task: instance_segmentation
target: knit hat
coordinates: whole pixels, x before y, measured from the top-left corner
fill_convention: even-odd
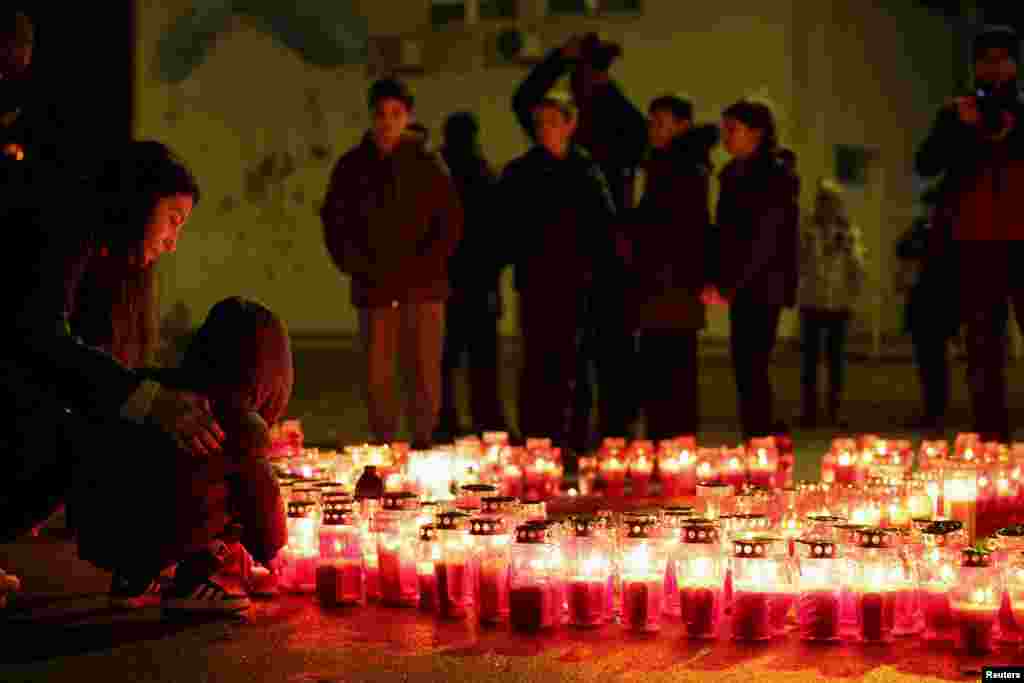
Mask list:
[[[1017,62],[1019,58],[1020,41],[1018,35],[1014,29],[1008,26],[996,25],[986,25],[975,38],[972,45],[972,52],[973,60],[977,61],[985,50],[1004,48],[1009,52],[1010,58]]]
[[[371,109],[375,109],[380,100],[389,98],[398,100],[404,103],[408,110],[412,110],[414,105],[414,97],[405,83],[395,78],[386,78],[377,80],[373,83],[369,91],[368,103]]]

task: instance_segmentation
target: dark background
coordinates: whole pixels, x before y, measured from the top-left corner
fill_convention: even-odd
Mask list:
[[[35,24],[35,45],[33,63],[35,77],[49,99],[60,105],[59,109],[73,129],[97,139],[125,140],[131,136],[133,128],[133,105],[135,0],[105,0],[85,3],[47,0],[19,3]]]

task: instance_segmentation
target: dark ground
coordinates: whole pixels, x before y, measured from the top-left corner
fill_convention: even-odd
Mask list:
[[[498,680],[523,681],[689,681],[761,680],[794,683],[804,680],[977,680],[957,676],[961,665],[949,654],[932,654],[914,641],[881,652],[849,647],[816,649],[788,640],[766,646],[704,645],[686,642],[673,624],[655,639],[623,635],[619,625],[593,632],[563,632],[535,640],[464,624],[440,624],[411,612],[373,607],[354,612],[321,610],[310,597],[296,596],[258,603],[241,621],[166,623],[155,609],[126,614],[108,611],[104,600],[110,577],[80,561],[56,527],[35,538],[0,547],[0,567],[22,576],[25,592],[0,620],[0,681],[235,681],[252,680],[308,682]],[[303,418],[308,443],[325,444],[366,439],[366,414],[360,398],[358,355],[334,343],[299,344],[296,351],[297,379],[290,415]],[[913,367],[901,359],[855,362],[850,367],[847,409],[851,430],[920,438],[898,427],[917,413],[918,391]],[[726,358],[711,348],[702,363],[703,443],[735,442],[734,389]],[[798,412],[798,357],[784,351],[775,373],[780,415],[789,418]],[[796,433],[798,478],[816,477],[817,462],[833,431]],[[949,434],[966,427],[969,419],[962,365],[956,364]],[[1024,368],[1010,367],[1011,406],[1024,411]],[[1024,662],[1024,652],[1000,655],[999,663]]]

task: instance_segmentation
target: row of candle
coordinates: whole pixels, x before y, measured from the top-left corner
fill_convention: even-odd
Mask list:
[[[978,582],[978,574],[954,569],[951,559],[964,542],[957,522],[937,522],[929,530],[915,524],[916,544],[894,531],[869,530],[833,517],[811,516],[798,528],[774,524],[763,514],[720,515],[717,521],[692,519],[693,511],[682,509],[627,517],[617,533],[611,531],[606,516],[573,520],[568,528],[542,524],[543,509],[524,515],[511,500],[490,496],[478,514],[444,510],[428,525],[415,494],[389,493],[369,523],[346,500],[325,501],[318,533],[311,502],[290,502],[290,534],[283,579],[294,590],[317,590],[325,603],[360,604],[369,596],[391,605],[420,606],[443,616],[463,616],[473,606],[483,621],[510,621],[517,629],[558,625],[595,626],[605,623],[617,612],[629,629],[658,630],[663,614],[681,617],[691,637],[717,637],[722,634],[723,616],[730,607],[733,638],[758,639],[778,634],[794,602],[801,637],[822,640],[845,638],[886,641],[896,634],[912,634],[920,621],[926,638],[947,638],[959,623],[977,631],[979,614],[991,612],[993,595],[1000,624],[989,635],[1019,640],[1024,567],[1004,562],[999,567],[1016,571],[1002,592],[998,572],[981,573],[989,583]],[[1008,552],[1024,549],[1024,528],[1002,534]],[[971,578],[969,597],[956,602],[955,594],[965,576]],[[726,537],[733,544],[734,558],[726,559]],[[983,645],[967,645],[966,651],[984,649]],[[856,545],[852,533],[862,532]]]

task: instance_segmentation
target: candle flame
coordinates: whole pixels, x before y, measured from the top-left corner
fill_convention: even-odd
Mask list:
[[[972,449],[971,448],[967,448],[964,452],[964,460],[973,460],[974,458],[974,454]]]
[[[690,452],[684,449],[679,455],[678,459],[681,464],[687,464],[690,462],[691,456]]]
[[[730,460],[729,465],[731,469],[736,470],[740,468],[740,463],[738,458],[732,457]]]
[[[851,458],[849,453],[845,451],[839,454],[838,460],[838,464],[842,466],[849,466]]]
[[[990,604],[994,602],[994,591],[990,588],[980,588],[972,591],[970,598],[970,602],[976,604]]]
[[[600,578],[600,575],[604,573],[607,565],[605,558],[596,555],[592,555],[581,562],[581,574],[586,577]]]
[[[634,573],[648,573],[651,569],[652,560],[650,551],[646,543],[640,543],[630,550],[623,558],[623,567],[627,572]]]

